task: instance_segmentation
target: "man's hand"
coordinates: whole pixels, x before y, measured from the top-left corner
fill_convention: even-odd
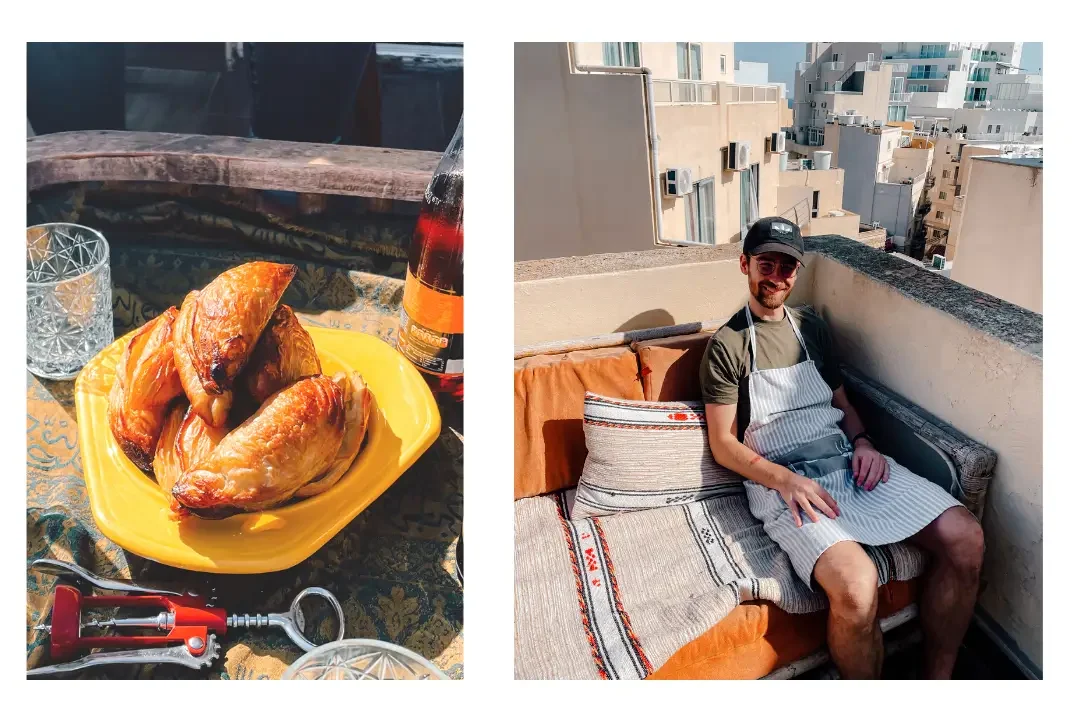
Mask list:
[[[855,479],[856,486],[871,492],[879,483],[888,482],[890,470],[888,462],[884,455],[877,451],[870,442],[863,438],[857,441],[852,460],[852,469]]]
[[[798,527],[802,527],[802,521],[800,515],[800,508],[816,524],[819,520],[815,508],[830,518],[836,518],[840,514],[838,505],[825,489],[814,480],[791,472],[791,476],[786,478],[776,489],[788,505]]]

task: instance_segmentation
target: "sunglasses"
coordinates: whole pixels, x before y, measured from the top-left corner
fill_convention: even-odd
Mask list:
[[[762,275],[769,276],[773,274],[778,270],[785,279],[791,277],[797,272],[801,265],[798,261],[790,262],[779,262],[755,258],[755,262],[759,271]]]

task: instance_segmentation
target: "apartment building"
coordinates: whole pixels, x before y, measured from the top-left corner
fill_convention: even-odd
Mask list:
[[[649,68],[655,78],[660,79],[730,83],[735,83],[734,43],[699,43],[621,42],[595,43],[581,42],[576,44],[575,52],[580,65],[638,67]],[[667,100],[687,102],[701,100],[691,96],[697,87],[693,84],[676,86],[676,98]],[[680,90],[684,97],[677,97]]]
[[[986,107],[994,95],[994,88],[1002,82],[1013,83],[1012,77],[1020,73],[1019,63],[1024,43],[918,42],[882,43],[882,53],[885,60],[906,60],[910,65],[905,73],[897,73],[894,82],[904,98],[908,99],[907,118],[952,121],[956,109]],[[956,124],[946,123],[946,127],[954,128]]]
[[[961,133],[944,133],[936,138],[930,175],[926,189],[929,208],[924,220],[927,231],[925,245],[925,255],[943,254],[949,262],[955,259],[960,239],[950,232],[956,228],[965,212],[965,200],[972,160],[978,157],[997,157],[1007,154],[1041,155],[1041,144],[1033,142],[1024,144],[993,142],[974,140]]]
[[[515,144],[515,256],[517,260],[651,249],[657,244],[736,244],[755,219],[775,213],[785,110],[779,87],[735,84],[731,43],[515,43],[515,136],[530,142]]]
[[[822,52],[818,44],[808,44],[807,57],[816,56],[814,60],[797,63],[794,91],[794,139],[797,144],[811,147],[825,145],[824,130],[829,119],[836,117],[853,117],[855,123],[906,119],[905,101],[896,91],[902,84],[894,86],[893,75],[908,69],[904,62],[882,62],[882,43],[831,43]]]
[[[1039,313],[1042,313],[1042,226],[1043,158],[1018,158],[983,156],[973,158],[963,200],[963,214],[955,234],[957,241],[951,279]]]

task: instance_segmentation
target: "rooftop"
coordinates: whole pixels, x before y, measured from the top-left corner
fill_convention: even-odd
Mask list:
[[[1001,156],[997,157],[991,156],[972,157],[982,161],[986,161],[1035,168],[1043,168],[1043,159],[1040,157],[1017,157]]]

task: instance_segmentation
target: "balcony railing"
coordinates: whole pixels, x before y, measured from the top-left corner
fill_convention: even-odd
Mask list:
[[[718,82],[710,82],[686,80],[653,79],[653,99],[656,104],[717,104],[719,97]]]
[[[895,92],[890,94],[890,102],[910,103],[915,92],[907,92],[897,93]]]
[[[926,53],[911,51],[883,54],[883,60],[900,59],[907,59],[911,60],[918,59],[956,58],[961,56],[961,51],[957,50],[952,50],[941,53]]]
[[[954,200],[952,208],[954,212],[962,213],[964,210],[965,195],[958,195]]]
[[[964,134],[964,138],[970,141],[999,142],[1016,142],[1039,143],[1043,140],[1041,135],[1030,135],[1026,136],[1021,132],[1001,132],[999,133],[970,133]]]
[[[780,99],[779,87],[774,85],[763,86],[736,84],[723,84],[713,81],[708,82],[704,81],[665,79],[653,79],[653,99],[656,104],[672,105],[677,104],[708,105],[720,103],[779,103]],[[721,84],[727,90],[721,92]]]
[[[948,78],[948,72],[922,71],[911,71],[907,76],[908,79],[917,80],[944,80]]]
[[[733,84],[729,84],[728,87],[730,95],[726,101],[732,103],[775,103],[779,101],[779,88],[773,85],[763,86]]]
[[[826,62],[821,64],[821,71],[840,71],[845,69],[844,61],[834,61],[832,62]]]
[[[802,62],[798,62],[796,66],[797,72],[802,73],[808,70],[814,64],[811,62],[806,61]]]

